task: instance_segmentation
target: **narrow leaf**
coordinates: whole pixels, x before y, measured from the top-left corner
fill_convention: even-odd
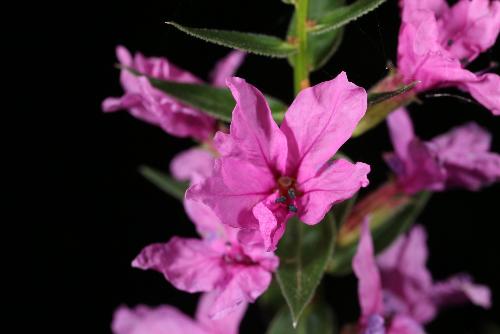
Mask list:
[[[276,275],[278,283],[289,307],[294,326],[296,326],[301,315],[305,308],[311,300],[317,287],[322,279],[324,272],[333,252],[336,234],[332,215],[328,214],[323,221],[314,226],[309,226],[301,222],[297,219],[291,219],[288,223],[286,233],[279,246],[277,253],[280,258],[280,266]]]
[[[141,175],[160,189],[166,193],[177,199],[182,201],[184,199],[184,195],[189,185],[188,182],[180,182],[173,179],[166,174],[154,168],[147,166],[140,166],[139,171]]]
[[[403,86],[393,91],[376,93],[370,93],[368,97],[369,105],[365,115],[358,124],[353,134],[353,137],[358,137],[376,126],[385,120],[388,115],[395,110],[408,104],[415,99],[415,94],[412,90],[419,82],[414,82],[410,84]]]
[[[295,46],[277,37],[262,34],[248,33],[234,31],[200,28],[196,28],[183,26],[174,22],[165,22],[170,25],[171,25],[187,34],[201,39],[205,41],[231,48],[237,49],[260,55],[272,57],[284,58],[289,56],[297,51]]]
[[[400,194],[386,200],[370,213],[372,234],[376,251],[377,253],[383,250],[388,246],[401,234],[407,231],[415,221],[425,206],[429,199],[431,194],[428,192],[423,192],[411,197]],[[359,238],[359,227],[364,216],[363,214],[358,217],[353,217],[358,221],[353,225],[357,225],[355,229],[346,234],[344,230],[340,232],[335,249],[335,253],[328,267],[328,272],[337,275],[345,275],[352,271],[351,265],[352,259],[356,251]]]
[[[285,307],[278,312],[272,321],[266,333],[267,334],[289,334],[293,333],[302,334],[332,334],[337,333],[336,328],[336,323],[333,311],[330,306],[323,302],[319,302],[317,303],[313,303],[306,308],[301,320],[296,328],[292,327],[292,318],[289,310]]]
[[[369,105],[374,105],[380,103],[384,101],[405,93],[413,89],[419,82],[420,81],[416,81],[410,84],[406,85],[405,85],[397,89],[392,91],[376,93],[372,93],[368,94],[368,101]]]
[[[353,21],[375,9],[382,4],[386,0],[359,0],[349,5],[340,7],[326,14],[316,22],[316,25],[311,28],[310,31],[316,34],[322,34],[339,28]]]

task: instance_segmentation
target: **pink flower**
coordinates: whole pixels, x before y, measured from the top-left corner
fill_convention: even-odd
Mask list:
[[[238,78],[227,79],[227,83],[236,101],[229,134],[218,132],[214,140],[217,149],[222,155],[215,162],[213,174],[202,183],[192,186],[186,194],[186,198],[201,201],[212,209],[224,224],[243,229],[244,236],[261,235],[267,250],[274,250],[285,230],[286,221],[295,214],[306,224],[313,225],[319,223],[333,205],[346,199],[368,184],[367,176],[370,167],[363,163],[353,164],[343,159],[331,160],[340,147],[351,135],[355,127],[366,111],[367,97],[366,92],[348,81],[345,73],[341,73],[338,77],[302,91],[290,107],[280,128],[274,121],[265,98],[255,87]]]
[[[371,317],[381,316],[385,319],[388,334],[424,333],[422,326],[434,319],[439,308],[450,305],[463,303],[469,301],[486,308],[490,307],[490,292],[487,287],[473,284],[471,279],[465,274],[456,275],[445,281],[434,283],[430,274],[426,267],[427,256],[426,235],[425,230],[420,226],[414,227],[407,236],[403,236],[396,240],[392,246],[381,254],[376,261],[368,222],[366,219],[362,228],[359,246],[353,261],[353,268],[358,280],[358,291],[362,314],[360,322],[363,328],[367,328]]]
[[[189,317],[170,305],[164,305],[153,308],[142,305],[137,306],[135,309],[130,309],[124,306],[119,307],[115,312],[112,324],[112,330],[114,334],[172,334],[176,333],[193,334],[237,334],[239,325],[243,317],[246,310],[247,304],[242,304],[230,315],[221,320],[214,320],[209,317],[210,308],[212,304],[213,294],[205,294],[201,296],[196,313],[195,320]]]
[[[417,80],[422,82],[416,87],[419,92],[434,88],[447,87],[457,87],[468,92],[495,115],[500,115],[500,77],[492,73],[473,73],[465,69],[466,65],[473,61],[478,55],[493,46],[500,31],[500,2],[495,0],[461,0],[450,8],[444,0],[401,0],[402,14],[402,23],[399,35],[398,58],[398,69],[404,81],[408,83]]]
[[[158,126],[171,135],[181,137],[192,137],[198,140],[204,140],[212,136],[216,128],[216,121],[211,117],[178,101],[152,86],[146,77],[136,76],[123,68],[120,79],[126,94],[119,98],[110,97],[103,101],[102,107],[105,112],[111,112],[126,108],[135,117]],[[118,46],[116,52],[121,65],[129,67],[151,77],[185,83],[201,83],[200,79],[188,72],[180,69],[164,58],[147,58],[138,52],[133,58],[126,48]],[[218,63],[212,75],[214,85],[218,85],[227,77],[233,75],[243,60],[244,53],[234,51]]]
[[[202,203],[186,200],[185,205],[187,213],[194,222],[201,239],[173,237],[170,241],[164,244],[152,244],[143,249],[132,263],[134,267],[142,269],[153,269],[162,273],[168,281],[178,289],[192,293],[199,292],[212,292],[214,296],[210,308],[210,317],[217,318],[223,317],[237,309],[238,305],[255,301],[268,287],[271,281],[273,272],[278,268],[279,259],[272,253],[266,252],[261,244],[251,245],[240,244],[237,238],[237,230],[226,225],[222,225],[210,209]],[[192,150],[188,155],[193,155],[196,151]]]
[[[406,192],[412,194],[425,189],[439,191],[451,187],[462,187],[472,190],[477,190],[492,183],[500,180],[500,155],[489,151],[491,144],[491,136],[487,131],[474,123],[469,123],[453,129],[447,133],[439,136],[428,142],[424,142],[415,136],[411,120],[406,110],[400,109],[388,116],[388,125],[395,152],[385,156],[386,160],[397,176],[398,185]]]

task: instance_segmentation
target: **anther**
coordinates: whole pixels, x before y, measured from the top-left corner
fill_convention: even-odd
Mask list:
[[[288,207],[288,209],[291,213],[292,212],[296,213],[297,211],[297,207],[292,204],[291,203]]]
[[[275,203],[284,203],[286,202],[286,198],[285,196],[281,196],[277,198],[276,197]]]
[[[294,199],[296,198],[295,190],[293,188],[289,188],[291,189],[288,189],[288,194],[289,198],[293,200]]]

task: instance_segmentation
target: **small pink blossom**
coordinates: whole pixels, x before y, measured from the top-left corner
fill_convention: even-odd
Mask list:
[[[209,293],[201,296],[194,320],[177,309],[168,305],[164,305],[153,308],[144,305],[140,305],[132,309],[122,306],[115,311],[112,324],[112,330],[114,334],[173,334],[177,333],[190,334],[237,334],[239,325],[248,305],[243,303],[232,313],[223,319],[219,320],[211,319],[209,315],[214,295]]]
[[[373,317],[382,317],[386,322],[387,334],[415,334],[424,333],[422,326],[434,319],[437,314],[439,308],[455,304],[459,304],[470,301],[477,305],[487,308],[491,305],[491,298],[489,289],[485,286],[473,284],[469,276],[462,274],[456,275],[445,281],[435,283],[426,267],[428,253],[426,243],[426,233],[422,226],[415,226],[408,234],[397,239],[392,246],[375,259],[373,245],[368,220],[364,221],[362,228],[358,249],[353,260],[353,268],[358,280],[358,292],[362,313],[360,323],[363,328],[375,327]]]
[[[422,190],[430,190],[439,191],[451,187],[461,187],[471,190],[477,190],[500,180],[500,155],[489,151],[491,146],[491,135],[485,130],[474,123],[467,123],[435,138],[428,142],[424,142],[415,136],[411,120],[406,110],[400,109],[388,116],[388,125],[395,152],[385,156],[386,160],[396,175],[399,186],[407,193],[412,194]]]
[[[248,242],[252,233],[263,237],[266,249],[274,250],[285,230],[287,220],[295,214],[305,223],[311,225],[318,224],[334,204],[349,198],[368,183],[367,175],[370,169],[368,165],[361,163],[353,164],[343,159],[331,160],[340,147],[349,139],[355,127],[366,111],[367,97],[365,90],[348,81],[344,72],[334,79],[303,90],[297,97],[287,112],[280,128],[274,121],[268,104],[259,90],[239,78],[228,79],[227,83],[236,101],[229,134],[218,132],[215,137],[215,146],[222,156],[215,161],[213,174],[202,183],[195,185],[188,190],[186,198],[201,201],[211,208],[224,224],[242,229],[242,237]]]
[[[456,87],[468,92],[495,115],[500,115],[500,76],[492,73],[473,73],[464,68],[481,53],[493,46],[500,31],[500,1],[494,0],[461,0],[450,8],[445,0],[401,0],[402,14],[402,23],[399,34],[398,57],[398,70],[406,84],[419,79],[420,83],[416,88],[418,92],[434,88],[449,87]]]
[[[193,221],[202,239],[198,239],[174,237],[168,242],[164,244],[152,244],[143,249],[131,265],[143,269],[153,269],[163,273],[166,279],[178,289],[192,293],[199,292],[210,292],[214,295],[212,304],[210,308],[210,317],[221,318],[234,311],[239,305],[256,300],[268,287],[271,281],[273,272],[278,268],[279,259],[272,253],[266,252],[261,243],[253,245],[242,245],[237,238],[237,230],[227,225],[222,225],[209,207],[202,203],[186,199],[184,204],[188,214]],[[210,174],[210,165],[213,161],[211,154],[201,149],[190,149],[175,158],[171,167],[174,177],[190,180],[194,184]]]
[[[211,137],[216,129],[216,121],[211,117],[198,110],[184,104],[152,86],[146,77],[133,74],[125,69],[121,70],[120,80],[125,93],[121,98],[110,97],[103,101],[102,107],[105,112],[111,112],[126,108],[134,117],[158,126],[171,135],[181,137],[192,137],[198,140],[204,140]],[[177,67],[164,58],[151,57],[147,58],[138,52],[133,58],[126,48],[118,46],[116,52],[121,65],[131,68],[145,75],[160,79],[184,83],[201,83],[202,81],[190,73]],[[218,63],[212,75],[214,85],[218,85],[227,77],[233,75],[243,60],[244,54],[238,51],[234,51]]]

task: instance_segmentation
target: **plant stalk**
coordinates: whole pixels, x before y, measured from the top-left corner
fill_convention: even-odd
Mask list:
[[[307,31],[308,11],[308,0],[296,0],[295,6],[296,10],[297,28],[297,35],[298,51],[296,55],[294,70],[294,86],[295,94],[298,94],[303,89],[309,87],[309,72],[308,49],[308,43],[307,39],[308,35]]]

